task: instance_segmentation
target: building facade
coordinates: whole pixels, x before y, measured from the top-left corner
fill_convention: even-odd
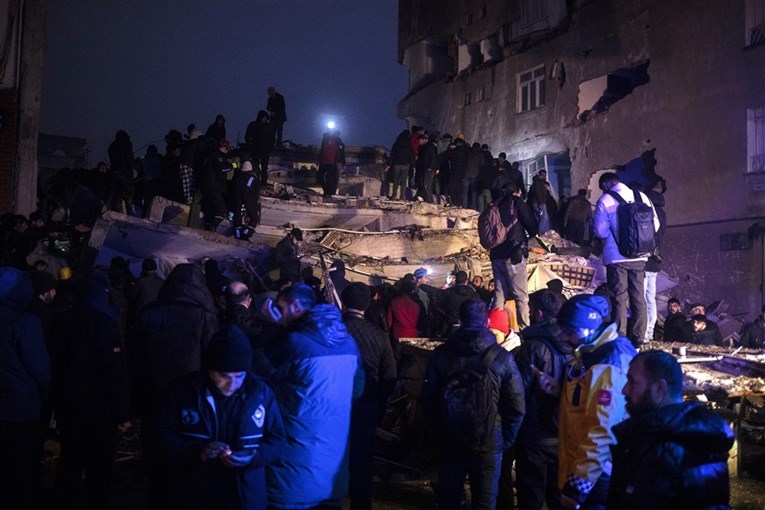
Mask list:
[[[664,243],[664,271],[680,283],[672,292],[683,300],[707,303],[725,299],[729,304],[728,313],[749,319],[758,314],[765,300],[765,267],[763,233],[765,222],[765,0],[688,2],[683,0],[399,0],[399,61],[409,69],[409,93],[399,104],[399,117],[434,132],[464,133],[466,141],[487,143],[495,155],[504,150],[510,161],[521,161],[528,179],[544,167],[559,195],[572,195],[580,188],[589,188],[593,204],[600,195],[596,181],[602,172],[615,169],[624,182],[651,183],[656,175],[665,178],[668,228]]]

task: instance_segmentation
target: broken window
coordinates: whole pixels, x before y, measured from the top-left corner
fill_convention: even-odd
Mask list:
[[[518,85],[518,112],[525,112],[545,105],[545,66],[543,65],[533,69],[517,74]]]
[[[747,110],[747,171],[751,173],[756,173],[765,172],[765,108],[753,108]]]
[[[548,17],[548,0],[522,0],[522,25],[525,26],[532,24]]]
[[[650,81],[647,71],[650,62],[646,62],[637,66],[619,69],[603,76],[581,83],[579,87],[579,120],[584,123],[591,115],[606,111],[615,103],[633,92],[636,87],[646,84]]]
[[[760,0],[746,0],[745,11],[745,46],[756,46],[765,43],[765,3]]]

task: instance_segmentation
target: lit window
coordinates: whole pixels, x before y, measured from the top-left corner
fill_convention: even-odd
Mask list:
[[[543,65],[533,69],[517,74],[518,100],[518,111],[523,112],[538,108],[545,105],[545,66]]]
[[[755,108],[747,110],[747,168],[748,172],[759,173],[765,173],[765,108]]]
[[[522,0],[522,25],[527,26],[548,17],[548,0]]]

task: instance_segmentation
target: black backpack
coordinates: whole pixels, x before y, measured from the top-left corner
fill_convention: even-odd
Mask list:
[[[488,368],[502,350],[501,346],[496,344],[486,349],[479,363],[465,366],[459,366],[450,370],[440,391],[440,407],[443,420],[443,439],[455,452],[472,455],[489,452],[493,445],[493,436],[495,432],[498,409],[492,386],[491,378],[488,374]],[[457,360],[450,354],[451,367],[455,367]]]
[[[635,199],[633,203],[628,203],[617,193],[613,191],[607,191],[618,203],[617,211],[618,231],[615,236],[619,252],[628,259],[645,257],[653,253],[656,248],[656,239],[654,225],[654,213],[652,207],[643,201],[640,192],[633,191]]]

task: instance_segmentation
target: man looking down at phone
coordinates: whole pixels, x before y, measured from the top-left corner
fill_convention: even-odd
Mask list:
[[[214,336],[203,358],[204,370],[181,376],[170,389],[167,402],[158,418],[157,429],[157,446],[166,477],[160,508],[209,509],[234,510],[266,509],[265,466],[281,455],[285,441],[285,434],[279,409],[273,392],[267,383],[250,372],[252,350],[248,339],[238,326],[232,325]]]
[[[558,485],[561,489],[561,504],[563,508],[589,510],[604,509],[608,495],[612,464],[610,448],[616,441],[611,428],[626,418],[625,401],[621,391],[626,382],[630,362],[637,352],[626,337],[619,335],[616,323],[606,323],[603,319],[611,313],[608,299],[598,295],[581,294],[573,297],[561,307],[558,317],[562,340],[575,348],[573,360],[567,364],[562,389],[552,375],[537,369],[535,373],[540,388],[550,394],[560,394],[559,450]]]

